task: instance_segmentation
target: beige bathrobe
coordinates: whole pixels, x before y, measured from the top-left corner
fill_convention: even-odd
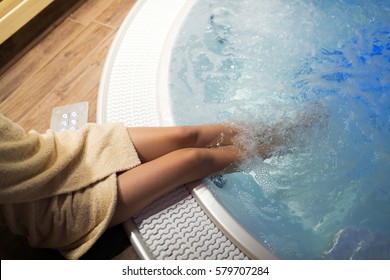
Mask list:
[[[31,246],[58,249],[66,258],[77,259],[91,247],[106,229],[115,209],[117,197],[117,173],[135,167],[141,163],[125,127],[119,124],[101,125],[88,124],[84,129],[74,132],[66,131],[59,133],[48,131],[44,135],[33,131],[27,133],[19,126],[0,114],[0,222],[6,223],[13,232],[27,237]]]

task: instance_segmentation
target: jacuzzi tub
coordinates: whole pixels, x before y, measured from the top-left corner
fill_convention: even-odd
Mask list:
[[[267,162],[255,163],[262,170],[260,175],[252,171],[246,172],[256,180],[234,176],[223,181],[231,182],[244,188],[217,186],[212,181],[195,187],[191,192],[210,217],[237,246],[253,259],[270,259],[279,254],[284,258],[323,258],[322,252],[310,254],[312,232],[326,232],[328,246],[320,245],[320,250],[325,251],[330,258],[351,258],[345,251],[348,246],[354,246],[355,254],[368,243],[378,253],[378,246],[383,248],[382,258],[388,258],[389,239],[385,236],[390,230],[384,219],[390,210],[386,203],[390,191],[384,186],[375,186],[370,197],[360,197],[356,195],[366,183],[359,185],[364,172],[353,165],[352,154],[349,161],[340,160],[337,154],[340,150],[352,153],[348,148],[349,143],[328,133],[318,130],[315,136],[318,140],[322,137],[334,138],[334,148],[327,142],[324,148],[331,148],[329,154],[319,150],[325,157],[325,162],[314,177],[306,176],[304,170],[291,170],[298,172],[311,184],[322,188],[318,193],[291,201],[283,201],[286,180],[292,178],[285,175],[279,179],[268,174],[281,172],[280,166],[294,163],[294,159],[281,157]],[[372,45],[361,47],[368,42],[359,39],[372,31],[360,31],[350,38],[342,38],[336,44],[330,35],[326,46],[319,50],[309,44],[300,44],[309,49],[311,59],[298,61],[302,64],[295,73],[284,71],[278,72],[278,60],[285,59],[290,63],[297,63],[296,56],[285,54],[275,58],[275,62],[264,71],[262,78],[271,81],[263,85],[250,82],[251,77],[243,79],[251,84],[251,89],[236,82],[241,88],[229,92],[230,103],[247,99],[254,87],[263,87],[262,95],[271,92],[276,98],[255,99],[262,107],[266,105],[279,113],[288,108],[285,115],[294,110],[307,100],[319,102],[330,111],[330,128],[341,135],[343,130],[350,129],[352,137],[360,141],[365,137],[374,139],[384,149],[380,151],[371,148],[362,150],[362,158],[356,157],[358,164],[371,160],[379,160],[374,167],[380,178],[379,182],[389,182],[386,173],[389,146],[382,138],[388,134],[389,119],[383,119],[388,103],[389,61],[388,28],[373,39]],[[227,102],[212,95],[204,96],[180,110],[176,104],[188,101],[174,98],[178,91],[188,88],[182,81],[174,82],[171,75],[178,75],[172,65],[179,69],[182,57],[176,53],[172,58],[172,48],[180,49],[175,44],[186,18],[196,1],[149,1],[139,2],[123,24],[110,51],[102,78],[98,104],[98,122],[122,122],[130,126],[150,126],[222,121],[228,121],[238,115],[242,118],[242,113],[235,109],[221,114],[218,106]],[[234,61],[229,54],[217,52],[229,39],[224,37],[232,26],[221,15],[236,16],[234,10],[217,7],[220,0],[213,3],[214,11],[203,16],[210,25],[216,26],[217,46],[211,46],[212,55],[218,57],[214,61],[202,53],[202,48],[194,57],[197,69],[206,73],[214,68],[222,68],[226,71],[247,65],[254,66],[251,62]],[[204,80],[205,86],[190,84],[189,88],[204,92],[227,90],[233,86],[218,78]],[[327,178],[326,169],[333,172],[332,165],[339,164],[349,181],[331,180],[327,183],[320,177]],[[265,38],[273,40],[284,39],[291,44],[294,33],[285,32],[277,36],[263,24],[263,43],[267,45]],[[369,208],[371,203],[381,212],[378,219],[363,218],[359,221],[357,207]],[[346,83],[356,92],[355,74],[368,83],[359,83],[357,94],[351,99],[349,94],[341,94],[342,100],[334,97]],[[265,10],[270,9],[270,16],[278,6],[279,16],[287,15],[290,8],[281,2],[263,1]],[[366,94],[379,80],[384,94],[379,95],[385,106],[373,102]],[[359,73],[349,72],[348,60],[356,47],[360,54],[353,63],[360,63]],[[361,121],[359,112],[369,112],[382,132],[371,132],[371,121]],[[304,12],[322,15],[319,1],[299,1],[309,3],[310,9],[303,9]],[[307,216],[316,204],[323,204],[327,211],[316,213],[314,218]],[[364,73],[363,63],[372,71],[382,71],[379,77],[367,78]],[[280,226],[296,232],[282,234],[283,238],[270,231]],[[285,84],[283,78],[289,76],[303,78],[293,85]],[[254,216],[262,212],[268,215],[265,220],[250,220],[245,216]],[[300,249],[289,235],[295,236],[309,248]],[[329,232],[329,225],[336,227],[339,220],[348,221],[337,230]],[[340,199],[339,203],[332,202],[326,195],[327,190]],[[280,213],[288,213],[293,219],[293,223],[280,217]],[[360,0],[346,3],[359,11]],[[356,18],[364,24],[364,11],[360,11]],[[252,191],[262,196],[260,201],[249,196]],[[267,74],[277,72],[278,79],[274,80]],[[320,86],[311,86],[309,81],[321,77],[315,84]],[[255,201],[255,205],[244,205],[244,200]],[[322,74],[314,71],[321,68],[330,71]],[[294,94],[282,92],[286,85]],[[283,24],[283,17],[270,22]],[[198,104],[199,99],[208,101],[206,105]],[[336,28],[336,24],[328,26],[329,32]],[[342,114],[346,109],[351,110],[347,117]],[[253,108],[247,105],[243,107],[253,113]],[[198,48],[199,42],[194,39],[194,49]],[[285,97],[298,103],[284,102]],[[388,9],[383,1],[384,12],[390,13]],[[268,231],[262,234],[259,224]],[[347,169],[339,163],[352,165]],[[307,40],[311,35],[300,34]],[[224,62],[218,55],[229,58]],[[352,206],[355,200],[363,203]],[[292,50],[299,54],[299,47]],[[348,186],[341,189],[337,184]],[[306,192],[312,185],[303,188]],[[288,31],[288,20],[284,25]],[[331,125],[338,122],[344,125]],[[196,82],[196,76],[190,83]],[[188,110],[192,107],[200,110]],[[365,165],[370,171],[371,165]],[[376,168],[379,163],[383,168]],[[178,70],[179,74],[187,72]],[[357,145],[355,151],[362,147]],[[342,68],[333,70],[335,66]]]

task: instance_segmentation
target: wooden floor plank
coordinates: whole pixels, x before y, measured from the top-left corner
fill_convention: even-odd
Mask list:
[[[80,61],[95,49],[101,42],[103,40],[113,32],[111,28],[92,22],[82,33],[57,56],[47,64],[45,66],[41,71],[31,77],[8,98],[4,102],[0,104],[0,111],[11,119],[20,119],[27,114],[30,109],[52,91],[59,82],[80,63]]]
[[[37,45],[32,49],[7,71],[0,76],[0,103],[6,99],[24,82],[28,82],[28,78],[34,75],[38,72],[51,60],[62,51],[62,49],[80,35],[80,34],[86,27],[72,20],[67,19],[50,33]]]
[[[96,21],[97,21],[112,27],[115,28],[119,27],[128,13],[129,10],[133,7],[136,2],[136,0],[114,0],[116,1],[112,1],[114,5],[110,5],[105,9],[102,12],[96,19]]]
[[[99,89],[99,85],[96,85],[90,92],[89,91],[84,99],[84,100],[89,102],[89,117],[88,119],[90,123],[94,123],[96,122],[97,104],[97,97]]]
[[[115,3],[111,3],[114,1],[96,0],[87,0],[82,6],[73,13],[70,17],[71,18],[86,26],[96,19],[96,17],[102,13],[107,7],[112,6],[110,5],[115,6]],[[128,0],[126,1],[130,1],[132,0]]]

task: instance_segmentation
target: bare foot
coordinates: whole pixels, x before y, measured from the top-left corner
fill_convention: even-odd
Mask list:
[[[294,146],[301,141],[303,135],[307,134],[308,130],[318,124],[323,124],[328,119],[328,115],[324,107],[319,104],[307,105],[302,111],[298,113],[295,120],[283,120],[273,125],[269,125],[262,122],[238,122],[230,124],[231,129],[228,129],[229,133],[227,135],[221,134],[221,136],[212,146],[217,147],[227,140],[237,147],[243,160],[257,155],[263,158],[268,158],[278,154],[284,154],[289,153]]]
[[[258,135],[258,155],[264,158],[270,157],[276,154],[283,154],[291,152],[291,147],[298,144],[305,137],[309,136],[307,133],[309,130],[317,125],[324,125],[328,120],[329,115],[321,104],[316,103],[314,104],[308,105],[301,111],[297,115],[296,120],[292,123],[282,121],[271,127],[265,127]]]

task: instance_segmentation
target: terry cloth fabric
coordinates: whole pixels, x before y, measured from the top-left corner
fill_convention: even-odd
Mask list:
[[[19,126],[0,114],[0,217],[10,228],[13,232],[27,237],[31,246],[58,249],[66,258],[77,259],[85,253],[96,241],[106,229],[115,210],[117,195],[117,173],[133,168],[141,163],[126,128],[121,124],[98,125],[94,124],[89,124],[81,130],[75,132],[67,131],[56,133],[49,131],[42,135],[34,131],[26,132]]]

